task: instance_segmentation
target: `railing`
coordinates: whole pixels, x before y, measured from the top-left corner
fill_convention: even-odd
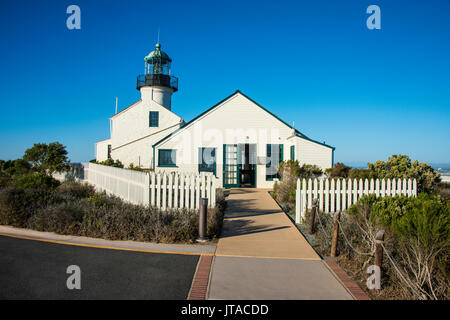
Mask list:
[[[214,207],[216,203],[216,191],[218,184],[215,177],[211,175],[185,174],[181,174],[173,172],[165,173],[148,173],[90,163],[83,163],[84,171],[84,181],[95,186],[97,190],[113,194],[127,201],[137,204],[149,205],[163,209],[172,208],[174,209],[179,208],[198,209],[200,197],[209,199],[209,206]]]
[[[176,91],[178,90],[178,79],[177,77],[164,74],[146,74],[142,75],[137,76],[137,89],[139,90],[141,87],[146,86],[158,86],[169,87]]]
[[[318,209],[323,212],[331,213],[345,210],[358,201],[364,195],[374,194],[378,197],[402,195],[410,197],[417,197],[417,183],[416,179],[404,179],[370,180],[366,179],[354,180],[337,179],[325,180],[310,179],[307,181],[298,179],[296,190],[296,213],[295,217],[296,223],[300,223],[305,218],[306,210],[312,208],[312,199],[319,199]]]

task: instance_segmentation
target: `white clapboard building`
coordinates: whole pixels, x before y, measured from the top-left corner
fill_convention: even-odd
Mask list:
[[[159,172],[164,171],[190,173],[199,173],[204,172],[215,175],[224,187],[247,187],[270,188],[278,177],[278,164],[282,161],[290,159],[298,160],[300,164],[313,164],[325,169],[333,166],[334,148],[328,145],[309,138],[256,102],[238,90],[187,123],[172,111],[171,102],[171,95],[178,90],[178,79],[171,74],[171,60],[158,43],[155,50],[145,57],[145,74],[137,77],[137,88],[141,93],[141,99],[111,117],[111,138],[96,143],[96,161],[103,161],[109,158],[120,160],[126,167],[131,164]]]

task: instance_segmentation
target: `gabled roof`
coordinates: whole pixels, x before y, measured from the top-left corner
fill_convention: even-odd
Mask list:
[[[138,103],[142,101],[141,99],[133,103],[124,109],[120,111],[109,118],[111,119],[124,112],[128,110],[132,107]]]
[[[226,101],[238,94],[240,94],[268,113],[277,119],[285,125],[291,129],[295,130],[295,136],[299,137],[324,146],[331,148],[334,150],[335,148],[320,142],[313,140],[309,138],[293,127],[262,106],[258,103],[243,93],[239,90],[236,91],[222,100],[205,111],[199,115],[183,125],[178,129],[173,132],[169,135],[160,140],[153,145],[153,147],[158,145],[184,129],[185,128],[196,121],[204,115],[212,111]]]
[[[111,119],[115,117],[120,114],[129,110],[134,106],[140,102],[142,102],[142,99],[140,99],[124,109],[115,114],[108,119]],[[152,102],[171,113],[177,117],[182,121],[184,121],[183,119],[172,111],[166,108],[160,104],[153,100],[152,101]]]
[[[297,130],[296,129],[296,133],[293,135],[287,138],[288,139],[292,138],[293,137],[297,137],[302,138],[311,142],[327,147],[332,149],[335,150],[335,147],[320,142],[312,139],[302,134],[298,134]]]

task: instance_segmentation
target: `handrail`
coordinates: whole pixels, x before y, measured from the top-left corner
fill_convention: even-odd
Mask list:
[[[179,90],[178,89],[178,78],[174,76],[163,74],[145,74],[143,75],[139,75],[137,78],[137,87],[138,91],[141,87],[148,86],[162,86],[171,88],[175,91]]]

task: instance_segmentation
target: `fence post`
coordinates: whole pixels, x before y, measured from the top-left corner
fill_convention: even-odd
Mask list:
[[[376,248],[375,253],[375,265],[379,267],[380,269],[380,278],[381,276],[381,270],[383,259],[383,248],[382,243],[383,245],[385,232],[384,230],[381,230],[376,234],[375,243]]]
[[[203,242],[207,241],[206,232],[207,234],[207,217],[208,199],[206,198],[200,198],[199,219],[199,238],[196,240],[199,242]]]
[[[337,251],[338,238],[339,230],[339,226],[340,212],[336,212],[334,215],[334,225],[332,241],[331,252],[331,257],[336,257]]]
[[[301,214],[300,210],[301,206],[300,181],[299,177],[297,180],[296,190],[296,194],[295,211],[296,212],[295,217],[295,222],[296,224],[300,224],[301,222]]]
[[[305,221],[305,217],[307,205],[307,198],[306,194],[307,194],[306,184],[306,180],[304,177],[302,181],[301,201],[301,217],[302,221]]]
[[[143,199],[143,203],[145,206],[149,206],[150,204],[150,177],[149,173],[146,173],[145,178],[145,183]]]
[[[313,199],[312,204],[310,218],[309,234],[313,234],[315,231],[315,217],[317,210],[318,199],[316,198],[317,199]]]

